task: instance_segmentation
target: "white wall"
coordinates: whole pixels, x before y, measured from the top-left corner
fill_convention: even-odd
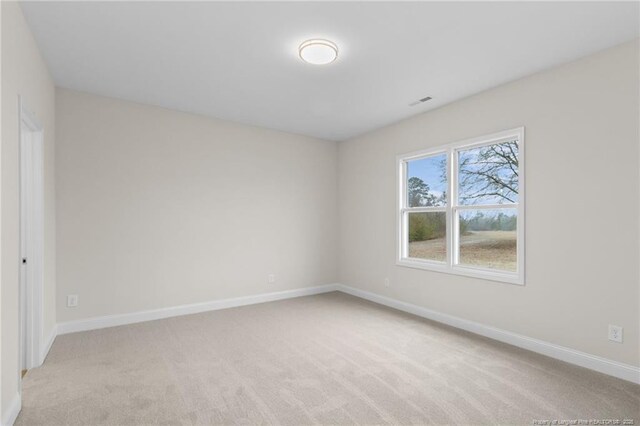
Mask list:
[[[1,287],[1,359],[2,419],[5,420],[18,392],[19,361],[18,357],[19,327],[18,319],[19,271],[19,118],[18,95],[22,95],[29,109],[34,112],[44,127],[45,231],[44,239],[45,249],[44,280],[44,335],[48,338],[56,324],[55,301],[55,188],[54,156],[55,152],[54,85],[17,2],[2,1],[2,13],[1,29],[2,35],[2,100],[1,185]]]
[[[56,97],[57,142],[58,319],[62,322],[99,316],[132,312],[331,283],[337,279],[337,147],[335,143],[81,93],[58,89]],[[66,308],[67,294],[79,294],[79,307]],[[267,276],[276,273],[277,283],[267,285]]]
[[[639,43],[633,42],[491,90],[346,142],[339,144],[340,282],[352,286],[446,313],[632,365],[640,366],[639,341],[639,166]],[[395,156],[399,154],[517,127],[526,127],[527,202],[526,207],[526,287],[395,266],[396,198]],[[625,327],[625,343],[619,344],[607,341],[608,323]],[[392,285],[388,288],[383,285],[384,277],[390,277]]]

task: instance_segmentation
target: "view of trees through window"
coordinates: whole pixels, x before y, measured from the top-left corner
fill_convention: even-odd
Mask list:
[[[408,224],[409,256],[415,258],[419,258],[445,262],[446,260],[446,212],[417,212],[415,213],[409,213]]]
[[[516,272],[517,268],[517,207],[519,192],[518,142],[515,140],[457,151],[457,205],[452,206],[458,219],[458,264]],[[407,208],[431,208],[424,212],[408,212],[408,257],[438,261],[446,261],[447,179],[447,155],[443,153],[407,162]]]
[[[465,205],[492,204],[518,203],[518,145],[516,141],[502,143],[460,151],[458,157],[459,203]]]
[[[468,265],[515,272],[517,268],[517,209],[506,209],[490,210],[485,209],[481,210],[461,210],[459,216],[459,237],[460,241],[459,248],[459,264]]]
[[[408,230],[409,252],[410,257],[446,262],[446,213],[444,209],[447,204],[447,184],[446,173],[447,155],[443,154],[423,158],[409,162],[407,169],[407,206],[416,208],[431,207],[439,208],[440,211],[418,212],[408,214]]]

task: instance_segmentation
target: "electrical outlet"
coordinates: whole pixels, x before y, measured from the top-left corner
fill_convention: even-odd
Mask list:
[[[276,278],[275,274],[269,274],[268,277],[268,283],[271,284],[275,283],[276,282]]]
[[[623,327],[614,325],[609,325],[608,332],[608,337],[610,341],[613,341],[618,343],[622,343],[623,341]]]
[[[385,278],[384,281],[384,286],[386,287],[390,287],[390,282],[389,278]]]
[[[68,295],[67,298],[67,307],[77,307],[78,305],[78,295]]]

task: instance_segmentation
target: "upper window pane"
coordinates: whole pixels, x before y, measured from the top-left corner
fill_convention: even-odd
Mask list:
[[[458,203],[464,205],[499,204],[518,203],[518,142],[515,140],[507,142],[458,151]]]
[[[446,189],[447,185],[446,166],[447,158],[446,154],[441,154],[407,162],[407,207],[414,207],[446,206],[447,202],[447,198]]]

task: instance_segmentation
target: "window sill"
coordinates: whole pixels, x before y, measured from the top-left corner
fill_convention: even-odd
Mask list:
[[[396,261],[396,265],[416,269],[426,270],[436,272],[469,277],[524,286],[524,277],[518,274],[512,273],[504,273],[491,270],[466,267],[457,265],[453,267],[443,262],[434,262],[405,258]]]

